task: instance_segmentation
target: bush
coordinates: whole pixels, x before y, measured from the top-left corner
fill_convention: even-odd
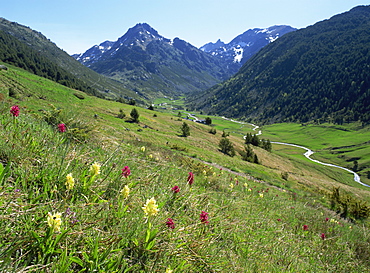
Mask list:
[[[210,133],[214,135],[217,133],[216,129],[215,128],[211,128],[209,131],[209,133]]]
[[[119,111],[119,115],[118,113],[117,118],[123,119],[123,117],[124,119],[126,115],[125,114],[121,108]]]

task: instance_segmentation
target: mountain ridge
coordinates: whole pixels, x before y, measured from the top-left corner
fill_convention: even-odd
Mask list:
[[[196,92],[206,89],[219,82],[226,79],[236,72],[236,69],[230,69],[223,60],[217,59],[202,51],[187,42],[176,37],[172,40],[161,36],[156,30],[146,23],[138,23],[127,31],[124,35],[120,37],[105,51],[106,47],[102,44],[93,47],[86,52],[74,57],[78,59],[81,63],[97,72],[120,82],[140,94],[150,94],[151,98],[166,95],[174,96]],[[93,57],[86,53],[88,51],[93,52]]]
[[[338,123],[354,121],[361,121],[366,123],[370,121],[370,64],[370,6],[358,6],[347,12],[337,15],[308,27],[287,34],[262,49],[248,61],[244,65],[233,77],[221,84],[213,87],[191,101],[191,106],[207,112],[261,122],[273,123],[280,122],[334,121]]]
[[[230,65],[235,64],[239,64],[239,68],[249,59],[255,54],[263,47],[289,32],[296,31],[297,29],[287,25],[275,25],[267,28],[259,28],[249,29],[241,34],[238,35],[234,38],[227,44],[218,39],[216,43],[208,43],[199,48],[203,51],[209,53],[214,56],[222,58],[227,60]]]

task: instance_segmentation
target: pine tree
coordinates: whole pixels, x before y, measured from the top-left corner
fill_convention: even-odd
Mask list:
[[[219,146],[222,153],[227,154],[232,157],[235,155],[235,150],[233,145],[229,139],[227,138],[222,138],[220,141]]]
[[[137,108],[133,108],[130,114],[131,117],[134,122],[139,122],[139,116],[140,116],[137,110],[135,109]]]
[[[182,133],[184,137],[190,136],[190,128],[187,123],[183,122],[183,124],[181,128]]]

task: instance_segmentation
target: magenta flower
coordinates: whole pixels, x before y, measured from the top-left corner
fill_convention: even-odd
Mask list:
[[[125,166],[122,170],[122,174],[120,174],[126,178],[131,174],[130,168],[127,166]]]
[[[207,224],[209,223],[208,218],[208,213],[204,211],[202,211],[200,215],[200,219],[202,223]]]
[[[66,132],[66,127],[64,123],[60,123],[62,124],[58,124],[58,128],[59,132],[64,133],[62,132]]]
[[[282,220],[280,218],[276,220],[280,222]]]
[[[173,192],[175,193],[179,193],[180,192],[180,188],[178,186],[174,186],[172,189]]]
[[[308,230],[308,226],[307,225],[303,225],[303,230],[306,231]]]
[[[14,117],[18,117],[20,112],[19,106],[17,105],[15,105],[11,107],[10,112]]]
[[[329,220],[328,216],[326,219],[325,217],[325,221],[329,221]]]
[[[167,227],[168,227],[172,229],[176,228],[175,227],[175,223],[174,225],[173,219],[169,218],[168,218],[166,223]]]
[[[187,181],[189,185],[192,185],[194,181],[194,174],[191,172],[189,172],[188,176]]]
[[[323,232],[321,235],[322,240],[323,240],[327,237],[326,236]]]

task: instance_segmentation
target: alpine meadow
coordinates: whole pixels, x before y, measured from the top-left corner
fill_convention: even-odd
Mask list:
[[[229,44],[228,55],[220,56],[222,48],[210,43],[199,49],[178,38],[172,41],[161,36],[147,24],[138,24],[115,42],[105,42],[80,55],[70,56],[38,32],[14,22],[0,20],[0,272],[325,272],[370,272],[370,127],[369,122],[370,6],[360,6],[301,30],[284,26],[270,28],[286,31],[271,38],[261,29],[249,30]],[[232,62],[241,58],[233,47],[246,54],[243,63]],[[253,56],[245,47],[253,44]]]

